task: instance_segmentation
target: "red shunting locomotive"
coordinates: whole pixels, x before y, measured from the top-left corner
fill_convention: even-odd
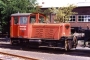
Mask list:
[[[46,18],[43,14],[37,13],[15,13],[17,14],[12,14],[11,17],[10,33],[11,43],[12,45],[17,44],[22,44],[27,45],[25,44],[32,46],[42,47],[57,48],[64,48],[65,50],[69,50],[73,48],[76,48],[77,44],[77,40],[76,37],[71,35],[71,27],[69,23],[57,23],[59,24],[53,23],[46,23]]]

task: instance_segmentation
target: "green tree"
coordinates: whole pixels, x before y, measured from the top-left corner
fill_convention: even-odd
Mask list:
[[[70,6],[64,7],[52,8],[49,9],[51,12],[56,14],[55,19],[55,21],[61,22],[65,22],[64,23],[69,21],[70,20],[70,16],[74,14],[76,14],[76,12],[72,12],[73,9],[77,7],[73,5],[68,5]]]
[[[30,12],[28,13],[35,11],[35,7],[38,5],[36,0],[0,0],[0,13],[1,17],[0,15],[0,21],[2,21],[2,26],[4,27],[10,24],[10,18],[11,14],[21,12],[19,13],[23,13]],[[3,27],[3,29],[4,29],[4,28]]]

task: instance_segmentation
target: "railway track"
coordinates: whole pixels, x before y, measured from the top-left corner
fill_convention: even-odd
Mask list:
[[[21,56],[8,53],[2,52],[0,52],[0,60],[38,60],[40,59],[36,59],[28,57]]]

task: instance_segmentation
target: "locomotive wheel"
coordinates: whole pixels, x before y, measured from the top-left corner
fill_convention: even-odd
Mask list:
[[[72,46],[72,41],[70,40],[65,40],[65,50],[67,51],[71,50]]]
[[[74,36],[73,39],[73,44],[74,42],[73,48],[76,48],[78,44],[78,42],[76,36]]]

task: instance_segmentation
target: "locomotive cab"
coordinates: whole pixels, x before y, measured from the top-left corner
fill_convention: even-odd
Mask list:
[[[32,24],[37,23],[44,23],[45,19],[45,16],[41,14],[37,13],[32,13],[34,14],[28,13],[15,13],[17,14],[12,14],[11,17],[11,30],[10,28],[11,32],[10,36],[13,38],[28,38],[28,27],[31,27]]]

